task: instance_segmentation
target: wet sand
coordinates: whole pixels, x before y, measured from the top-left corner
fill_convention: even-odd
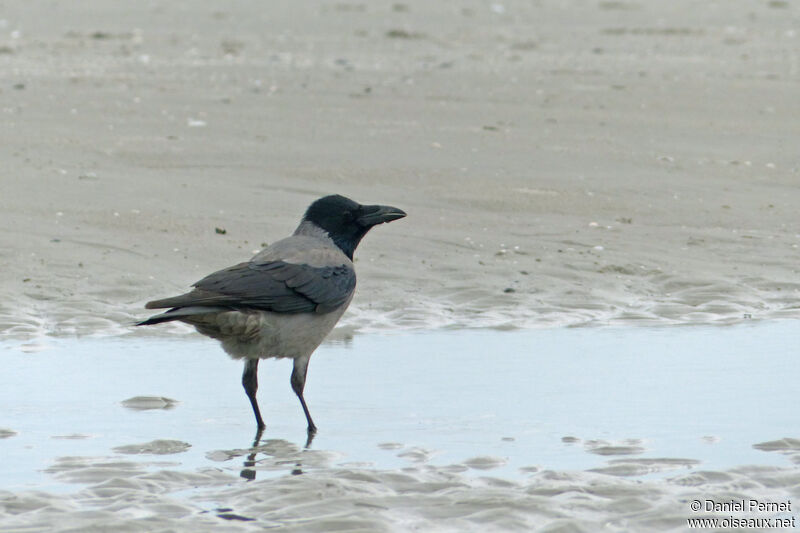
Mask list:
[[[0,351],[6,359],[0,426],[0,528],[4,531],[254,531],[273,526],[295,531],[531,531],[684,531],[691,499],[799,501],[794,374],[797,339],[793,319],[800,318],[800,226],[797,7],[789,2],[578,2],[233,2],[221,7],[197,0],[130,6],[99,0],[74,4],[11,1],[0,12],[0,186]],[[240,370],[212,341],[165,339],[190,327],[133,330],[148,299],[179,293],[207,273],[246,259],[262,246],[289,234],[310,201],[329,192],[403,207],[410,217],[370,233],[357,252],[359,291],[333,338],[350,344],[326,344],[313,359],[308,394],[322,431],[310,449],[303,449],[303,418],[288,386],[288,367],[265,365],[260,377],[270,433],[253,449],[250,414],[238,382]],[[367,334],[412,330],[455,330],[390,339]],[[761,321],[757,326],[638,329],[630,326],[725,325]],[[463,331],[470,328],[545,329],[512,333]],[[355,387],[352,378],[371,372],[374,379]],[[552,328],[611,324],[619,329]]]
[[[793,321],[728,328],[657,328],[552,329],[524,332],[472,332],[358,335],[349,343],[324,344],[312,360],[307,397],[321,432],[306,449],[304,418],[287,382],[291,367],[278,362],[262,367],[260,397],[268,428],[259,445],[252,447],[253,419],[238,380],[240,367],[210,341],[139,339],[55,340],[34,354],[18,342],[0,345],[13,377],[0,393],[4,411],[0,444],[5,460],[0,486],[0,524],[4,530],[101,530],[113,523],[131,532],[157,528],[199,532],[222,526],[245,531],[274,527],[302,531],[527,531],[538,526],[558,531],[596,531],[602,527],[623,531],[681,531],[690,517],[729,516],[724,513],[693,513],[687,504],[693,499],[783,501],[798,497],[800,442],[793,431],[800,423],[794,400],[796,391],[779,370],[791,367],[799,346]],[[785,516],[774,513],[736,513],[741,518]],[[49,384],[40,394],[31,394],[30,382]],[[486,357],[500,345],[502,354]]]
[[[753,318],[798,317],[798,130],[796,6],[786,2],[608,2],[388,3],[331,2],[211,5],[198,1],[132,7],[94,0],[79,5],[7,2],[0,23],[2,189],[0,200],[0,323],[3,336],[119,333],[140,316],[143,301],[181,291],[208,272],[245,260],[262,245],[288,235],[312,199],[335,191],[363,201],[397,204],[410,212],[407,220],[371,233],[358,252],[359,292],[343,324],[347,330],[458,327],[528,327],[587,324],[731,323]]]

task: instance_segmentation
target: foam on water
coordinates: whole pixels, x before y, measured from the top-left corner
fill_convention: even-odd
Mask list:
[[[471,328],[510,329],[536,329],[567,326],[692,325],[728,325],[768,319],[795,319],[800,317],[800,308],[797,303],[800,285],[789,282],[776,284],[762,279],[750,279],[745,282],[713,279],[692,279],[655,271],[641,271],[613,266],[604,270],[583,272],[586,280],[562,279],[551,273],[541,278],[542,290],[505,292],[473,286],[461,286],[425,291],[425,297],[410,294],[377,296],[369,303],[358,297],[337,326],[338,334],[447,330]],[[119,300],[99,301],[83,298],[37,301],[11,296],[7,305],[0,305],[0,338],[7,339],[80,336],[117,336],[130,334],[132,325],[144,318],[142,302],[132,302],[127,306],[120,306]],[[190,326],[178,323],[162,324],[156,332],[137,332],[144,335],[187,333],[195,331]],[[635,292],[630,286],[632,278],[638,286]]]

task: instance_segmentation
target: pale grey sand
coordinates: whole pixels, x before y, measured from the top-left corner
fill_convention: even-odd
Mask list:
[[[791,2],[609,1],[386,2],[330,1],[119,3],[102,0],[59,4],[11,0],[0,10],[0,334],[6,366],[0,424],[0,528],[4,531],[259,531],[272,526],[285,530],[438,531],[644,531],[685,529],[691,499],[800,500],[794,382],[797,339],[792,323],[694,332],[682,328],[618,333],[621,344],[635,334],[640,348],[615,350],[614,330],[593,330],[575,345],[574,330],[554,329],[521,344],[510,340],[487,347],[461,330],[437,351],[396,354],[395,366],[328,344],[314,358],[308,392],[322,429],[311,450],[303,449],[298,408],[279,366],[261,374],[270,434],[254,449],[236,366],[212,343],[170,343],[141,336],[118,345],[47,337],[129,334],[147,299],[174,293],[213,270],[247,259],[256,249],[291,232],[309,201],[328,192],[403,207],[410,216],[364,242],[357,254],[359,290],[336,335],[401,329],[526,328],[571,325],[730,324],[751,319],[800,318],[798,186],[798,7]],[[347,365],[358,360],[377,377],[355,389],[351,378],[370,374]],[[374,348],[372,337],[358,336],[353,346]],[[30,383],[43,383],[43,394],[31,394]]]
[[[0,198],[0,320],[3,336],[123,332],[148,298],[183,290],[206,273],[248,258],[254,250],[291,232],[310,199],[332,192],[399,205],[409,212],[408,219],[365,241],[358,253],[359,289],[344,329],[504,327],[597,323],[729,323],[749,318],[798,317],[798,217],[798,53],[795,4],[778,2],[471,2],[274,2],[217,6],[195,0],[174,4],[125,4],[93,0],[78,4],[6,2],[0,27],[2,194]]]
[[[728,472],[697,472],[675,476],[667,482],[633,481],[596,473],[542,471],[523,481],[510,481],[489,477],[473,478],[423,466],[399,472],[352,469],[258,480],[248,483],[233,475],[212,468],[193,473],[165,470],[152,473],[119,466],[102,470],[80,490],[70,494],[9,493],[0,490],[0,508],[7,531],[100,531],[110,529],[132,531],[170,530],[175,531],[263,531],[266,527],[284,531],[493,531],[572,531],[576,532],[687,531],[687,516],[727,518],[731,513],[691,513],[687,503],[697,499],[717,498],[720,502],[748,498],[756,486],[761,500],[782,503],[797,498],[797,471],[783,468],[744,467]],[[189,500],[182,496],[188,486],[195,487]],[[761,518],[775,517],[777,513],[758,513]]]

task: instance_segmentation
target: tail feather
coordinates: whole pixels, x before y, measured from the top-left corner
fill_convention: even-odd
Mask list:
[[[172,297],[148,302],[144,305],[146,309],[159,309],[176,307],[180,304],[180,300],[184,298],[184,295],[180,295],[182,296]]]
[[[139,322],[134,325],[141,326],[157,324],[174,320],[180,318],[176,316],[170,316],[167,312],[162,314],[153,316],[143,321]]]
[[[205,314],[216,313],[230,310],[229,308],[223,307],[201,306],[189,306],[191,307],[175,308],[171,309],[167,312],[156,315],[136,324],[138,326],[150,325],[177,320],[191,316]]]

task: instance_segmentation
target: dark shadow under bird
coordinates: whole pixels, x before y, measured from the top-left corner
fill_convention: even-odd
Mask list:
[[[222,347],[231,357],[245,360],[242,383],[251,404],[258,426],[257,441],[265,427],[256,398],[258,362],[264,358],[289,358],[294,360],[290,383],[299,399],[307,420],[309,438],[317,431],[303,396],[310,356],[336,324],[351,302],[356,284],[353,255],[362,238],[373,226],[405,217],[406,213],[395,207],[379,205],[361,205],[339,194],[318,199],[310,205],[294,233],[262,250],[250,260],[210,274],[193,285],[194,290],[182,295],[146,303],[147,309],[169,309],[137,324],[141,326],[177,320],[193,325],[200,333],[221,341]]]

